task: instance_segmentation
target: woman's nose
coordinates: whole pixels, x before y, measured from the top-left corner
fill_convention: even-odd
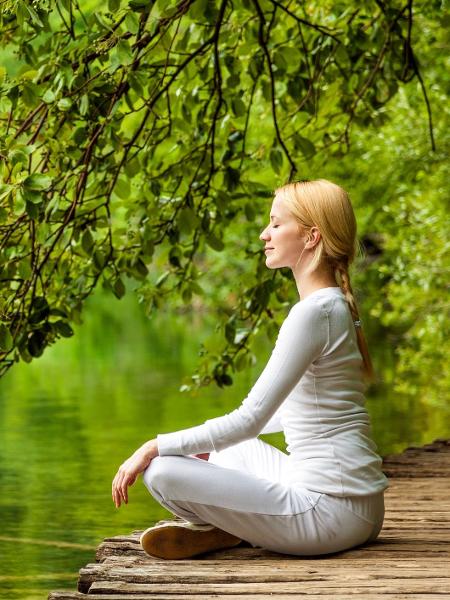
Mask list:
[[[269,236],[268,236],[266,232],[267,230],[267,226],[262,232],[260,235],[260,239],[264,241],[265,240],[267,240]]]

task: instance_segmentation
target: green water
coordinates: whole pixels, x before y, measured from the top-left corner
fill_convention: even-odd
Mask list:
[[[75,337],[61,341],[33,363],[16,365],[0,382],[0,478],[1,484],[0,511],[0,598],[45,599],[51,590],[66,588],[75,590],[78,570],[87,563],[95,560],[95,549],[103,538],[145,528],[169,514],[152,499],[140,480],[130,489],[129,504],[116,509],[110,497],[111,482],[120,463],[145,441],[158,433],[195,425],[235,408],[245,396],[260,373],[270,353],[270,341],[258,343],[259,360],[250,372],[240,373],[232,387],[221,390],[212,386],[193,397],[178,391],[183,377],[192,372],[196,364],[200,341],[214,329],[214,323],[206,318],[200,319],[198,328],[194,329],[192,316],[159,315],[156,321],[145,319],[132,295],[119,301],[98,296],[90,301],[83,326],[77,329]],[[374,345],[372,355],[378,368],[384,366],[384,384],[367,398],[367,407],[372,419],[374,437],[381,455],[399,451],[409,445],[419,445],[440,437],[450,437],[449,415],[445,409],[389,394],[389,382],[395,374],[388,349],[381,342]],[[264,437],[283,449],[282,434]]]

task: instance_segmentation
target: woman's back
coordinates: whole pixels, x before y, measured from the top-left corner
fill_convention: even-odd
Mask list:
[[[311,363],[279,409],[279,418],[284,431],[291,464],[289,483],[302,485],[310,489],[341,496],[352,495],[366,495],[384,490],[389,483],[381,470],[381,459],[376,452],[376,446],[373,442],[369,416],[365,407],[364,384],[362,370],[362,358],[357,344],[355,330],[350,312],[344,295],[339,287],[330,287],[317,290],[293,306],[281,328],[298,339],[298,352],[302,351],[301,345],[307,342],[300,331],[296,331],[296,323],[302,321],[301,313],[307,312],[315,315],[316,328],[314,335],[322,341],[322,351]],[[292,343],[288,335],[281,338],[285,344]]]

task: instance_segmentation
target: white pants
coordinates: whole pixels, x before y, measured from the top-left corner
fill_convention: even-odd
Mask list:
[[[381,529],[384,517],[384,492],[368,496],[339,497],[284,483],[288,462],[288,455],[259,439],[255,438],[232,446],[219,452],[212,452],[208,461],[190,456],[161,456],[154,458],[143,474],[144,483],[154,498],[171,512],[193,523],[209,523],[248,542],[254,547],[261,547],[278,552],[299,555],[320,555],[344,550],[375,539]]]

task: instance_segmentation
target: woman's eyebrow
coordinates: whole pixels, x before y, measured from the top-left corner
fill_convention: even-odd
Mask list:
[[[276,215],[272,215],[274,214],[270,215],[270,219],[277,218],[279,217]]]

